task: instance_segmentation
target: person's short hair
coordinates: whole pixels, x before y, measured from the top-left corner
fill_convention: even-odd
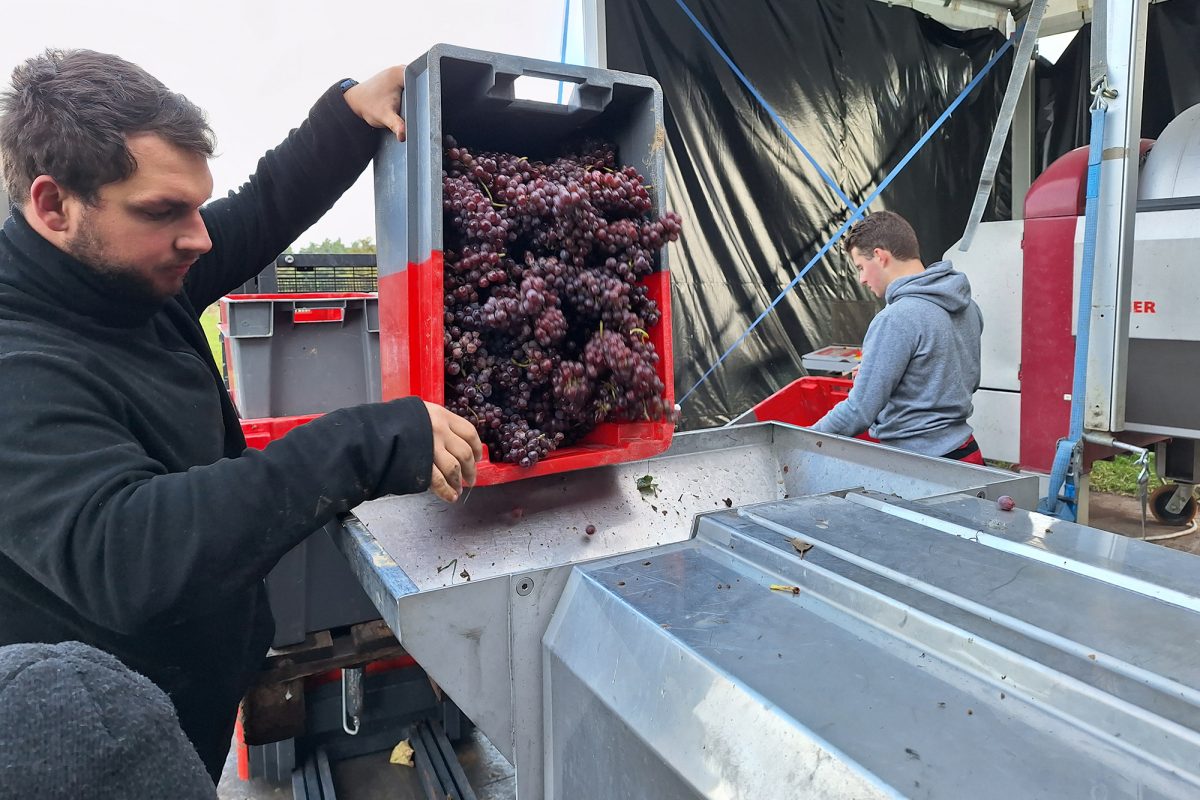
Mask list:
[[[10,89],[0,95],[0,158],[10,202],[20,207],[28,196],[32,182],[40,175],[47,175],[91,205],[95,203],[101,186],[130,177],[138,165],[127,147],[127,135],[151,132],[185,151],[212,157],[216,140],[202,110],[180,93],[173,92],[142,68],[116,56],[83,49],[63,50],[49,49],[14,68]]]
[[[889,251],[895,258],[902,260],[920,259],[919,244],[914,229],[904,218],[894,212],[878,211],[868,215],[850,227],[843,241],[844,250],[850,255],[856,248],[860,253],[870,256],[876,248]]]

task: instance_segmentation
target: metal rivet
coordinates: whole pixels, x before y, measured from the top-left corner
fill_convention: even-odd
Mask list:
[[[530,594],[534,585],[533,580],[527,577],[521,579],[516,586],[516,593],[521,596],[526,596]]]

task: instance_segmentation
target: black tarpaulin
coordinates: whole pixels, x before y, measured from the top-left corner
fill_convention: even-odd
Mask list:
[[[1176,116],[1200,101],[1200,0],[1168,0],[1150,5],[1148,12],[1144,78],[1142,88],[1142,138],[1155,139]],[[1063,154],[1088,143],[1090,127],[1089,72],[1091,25],[1084,25],[1054,65],[1042,59],[1037,66],[1037,167],[1039,172]]]
[[[848,210],[674,2],[667,0],[608,0],[605,5],[608,67],[652,75],[661,83],[666,100],[667,188],[671,204],[686,216],[682,242],[672,251],[676,396],[682,396],[786,286],[848,217]],[[811,153],[855,204],[863,201],[1001,46],[1004,38],[994,30],[955,32],[912,11],[869,0],[748,1],[688,0],[690,8]],[[802,374],[801,355],[825,344],[859,342],[878,305],[839,248],[831,252],[683,405],[683,427],[703,427],[724,423]],[[962,233],[1012,63],[1008,53],[871,208],[895,210],[915,224],[927,262],[935,261]],[[1003,162],[988,219],[1008,217],[1008,161]]]

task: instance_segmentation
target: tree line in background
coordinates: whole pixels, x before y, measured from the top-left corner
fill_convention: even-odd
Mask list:
[[[312,242],[299,248],[290,247],[284,252],[290,254],[333,254],[376,253],[376,246],[372,237],[365,237],[346,244],[340,238],[334,239],[326,239],[320,243]]]

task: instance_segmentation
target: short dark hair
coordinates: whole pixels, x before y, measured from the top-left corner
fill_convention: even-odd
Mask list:
[[[902,260],[920,259],[919,244],[914,229],[904,218],[894,212],[884,211],[877,211],[865,217],[851,226],[843,241],[844,250],[849,253],[856,249],[865,255],[870,255],[877,248],[889,251],[895,257]]]
[[[202,110],[180,93],[173,92],[142,68],[116,56],[83,49],[62,50],[50,49],[14,68],[11,89],[0,96],[0,150],[6,187],[12,203],[22,205],[35,178],[46,174],[90,204],[95,204],[101,186],[130,177],[138,165],[127,147],[127,135],[149,132],[186,151],[212,157],[216,140]]]

